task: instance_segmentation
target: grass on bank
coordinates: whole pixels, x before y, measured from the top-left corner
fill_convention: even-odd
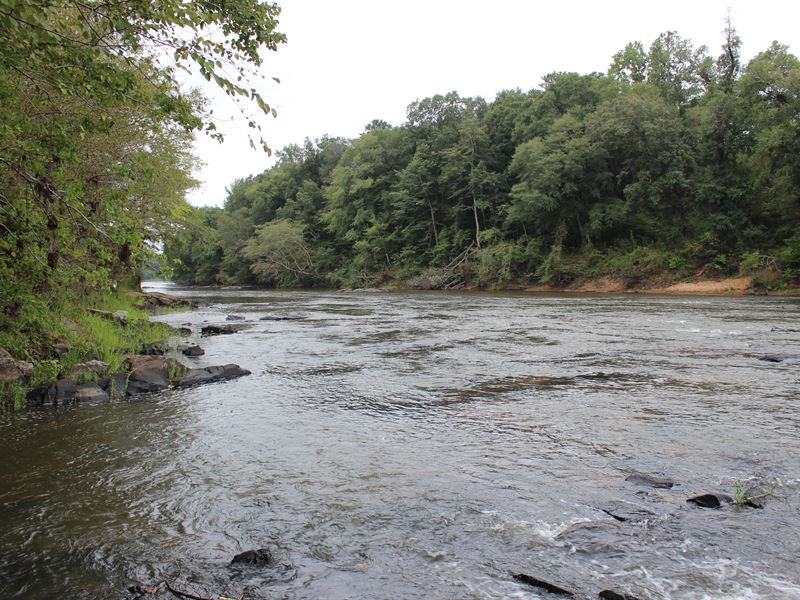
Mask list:
[[[72,366],[90,360],[100,360],[108,364],[110,372],[121,372],[126,354],[139,353],[146,344],[166,340],[172,333],[166,324],[150,322],[149,315],[141,306],[141,297],[129,290],[121,290],[112,294],[88,296],[80,303],[57,301],[49,303],[34,300],[0,331],[0,346],[10,352],[16,360],[34,363],[33,376],[27,384],[13,383],[0,383],[0,404],[17,408],[24,405],[25,394],[28,390],[53,381]],[[124,310],[128,317],[125,323],[89,312],[90,308],[112,312]]]

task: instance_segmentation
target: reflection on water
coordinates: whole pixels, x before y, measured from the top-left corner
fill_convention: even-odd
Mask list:
[[[645,598],[800,598],[800,392],[800,303],[772,298],[672,298],[487,294],[270,292],[242,289],[183,290],[208,303],[197,310],[158,317],[176,326],[189,321],[206,356],[187,360],[198,366],[236,362],[254,373],[238,380],[106,404],[0,414],[0,598],[123,598],[128,585],[178,580],[199,594],[255,598],[537,598],[539,592],[511,579],[510,572],[526,572],[588,594],[609,587]],[[733,493],[737,484],[776,487],[761,509],[701,510],[685,504],[687,496],[710,491]],[[259,546],[273,549],[276,565],[257,570],[228,567],[234,553]],[[200,326],[224,323],[227,314],[241,315],[249,328],[234,335],[200,338]],[[647,473],[675,480],[673,489],[654,489],[625,478],[631,473]],[[609,514],[621,508],[635,517],[621,522]]]

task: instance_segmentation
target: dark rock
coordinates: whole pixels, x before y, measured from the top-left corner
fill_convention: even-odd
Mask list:
[[[33,365],[29,363],[18,361],[13,358],[9,352],[0,347],[0,382],[5,383],[29,378],[33,372]]]
[[[528,585],[542,589],[550,593],[570,597],[577,597],[574,592],[567,590],[549,582],[521,573],[511,575],[516,580],[528,584]]]
[[[129,394],[134,394],[164,390],[169,387],[171,379],[182,376],[187,368],[174,359],[157,356],[135,355],[126,357],[130,370],[127,390]]]
[[[27,402],[40,405],[51,404],[55,406],[60,404],[64,404],[70,402],[74,399],[77,386],[73,381],[66,379],[60,379],[53,383],[44,385],[29,391],[26,395]]]
[[[77,386],[74,393],[74,398],[76,401],[87,402],[103,402],[109,400],[109,394],[105,391],[96,383],[89,383],[83,385]]]
[[[230,564],[242,564],[256,566],[268,566],[274,562],[274,558],[272,554],[268,549],[262,548],[263,549],[249,550],[241,553],[234,556]]]
[[[601,599],[606,600],[640,600],[635,596],[616,592],[612,590],[602,590],[598,595]]]
[[[186,387],[228,380],[251,374],[251,372],[234,364],[227,364],[229,365],[216,366],[194,369],[190,369],[174,383],[176,387]]]
[[[169,349],[168,344],[164,341],[158,341],[145,344],[141,350],[141,355],[158,355],[156,356],[164,355]]]
[[[182,350],[182,353],[186,356],[192,357],[196,357],[204,355],[205,353],[203,349],[199,346],[195,345],[189,347]]]
[[[115,373],[102,380],[99,384],[102,389],[108,394],[110,399],[120,399],[125,397],[127,393],[128,381],[128,375],[125,373]]]
[[[241,321],[245,320],[245,317],[240,315],[227,315],[226,317],[226,321]]]
[[[218,335],[234,334],[241,330],[241,326],[231,325],[210,325],[202,327],[201,331],[201,335],[205,337],[209,336]]]
[[[773,326],[771,329],[771,332],[787,332],[800,333],[800,329],[786,328],[781,327],[777,326]]]
[[[640,473],[632,473],[625,478],[625,480],[636,485],[640,485],[663,489],[671,489],[675,484],[674,482],[668,479]]]
[[[177,328],[177,331],[178,335],[184,336],[188,336],[192,334],[192,330],[189,328],[184,326],[180,326],[182,327]]]
[[[687,499],[687,503],[691,503],[703,508],[719,508],[723,505],[732,503],[733,499],[727,495],[719,493],[709,493],[700,495]]]

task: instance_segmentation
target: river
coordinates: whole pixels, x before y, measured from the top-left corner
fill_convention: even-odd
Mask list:
[[[183,361],[196,366],[237,362],[253,374],[233,381],[100,404],[0,413],[0,598],[126,598],[127,586],[164,581],[196,595],[288,599],[429,598],[554,598],[512,579],[511,573],[527,573],[593,597],[607,587],[650,599],[800,598],[800,300],[768,297],[735,298],[454,293],[286,292],[240,289],[188,289],[158,287],[206,302],[201,308],[156,317],[176,326],[189,322],[206,356]],[[760,508],[703,509],[686,503],[688,497],[706,492],[733,494],[737,484],[773,493]],[[231,556],[246,549],[270,548],[276,564],[261,568],[230,567]],[[200,325],[224,322],[227,314],[242,315],[246,328],[237,334],[199,338]],[[625,478],[638,472],[674,480],[671,490]],[[623,523],[603,511],[631,516]]]

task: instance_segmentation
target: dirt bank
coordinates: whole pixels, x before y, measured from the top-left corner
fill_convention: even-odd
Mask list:
[[[524,291],[533,292],[563,292],[586,293],[630,293],[676,295],[718,295],[733,296],[750,294],[752,281],[749,277],[730,278],[718,280],[700,280],[679,283],[663,286],[649,284],[628,286],[624,280],[611,277],[598,277],[600,278],[582,279],[567,287],[558,287],[547,285],[528,287]]]

